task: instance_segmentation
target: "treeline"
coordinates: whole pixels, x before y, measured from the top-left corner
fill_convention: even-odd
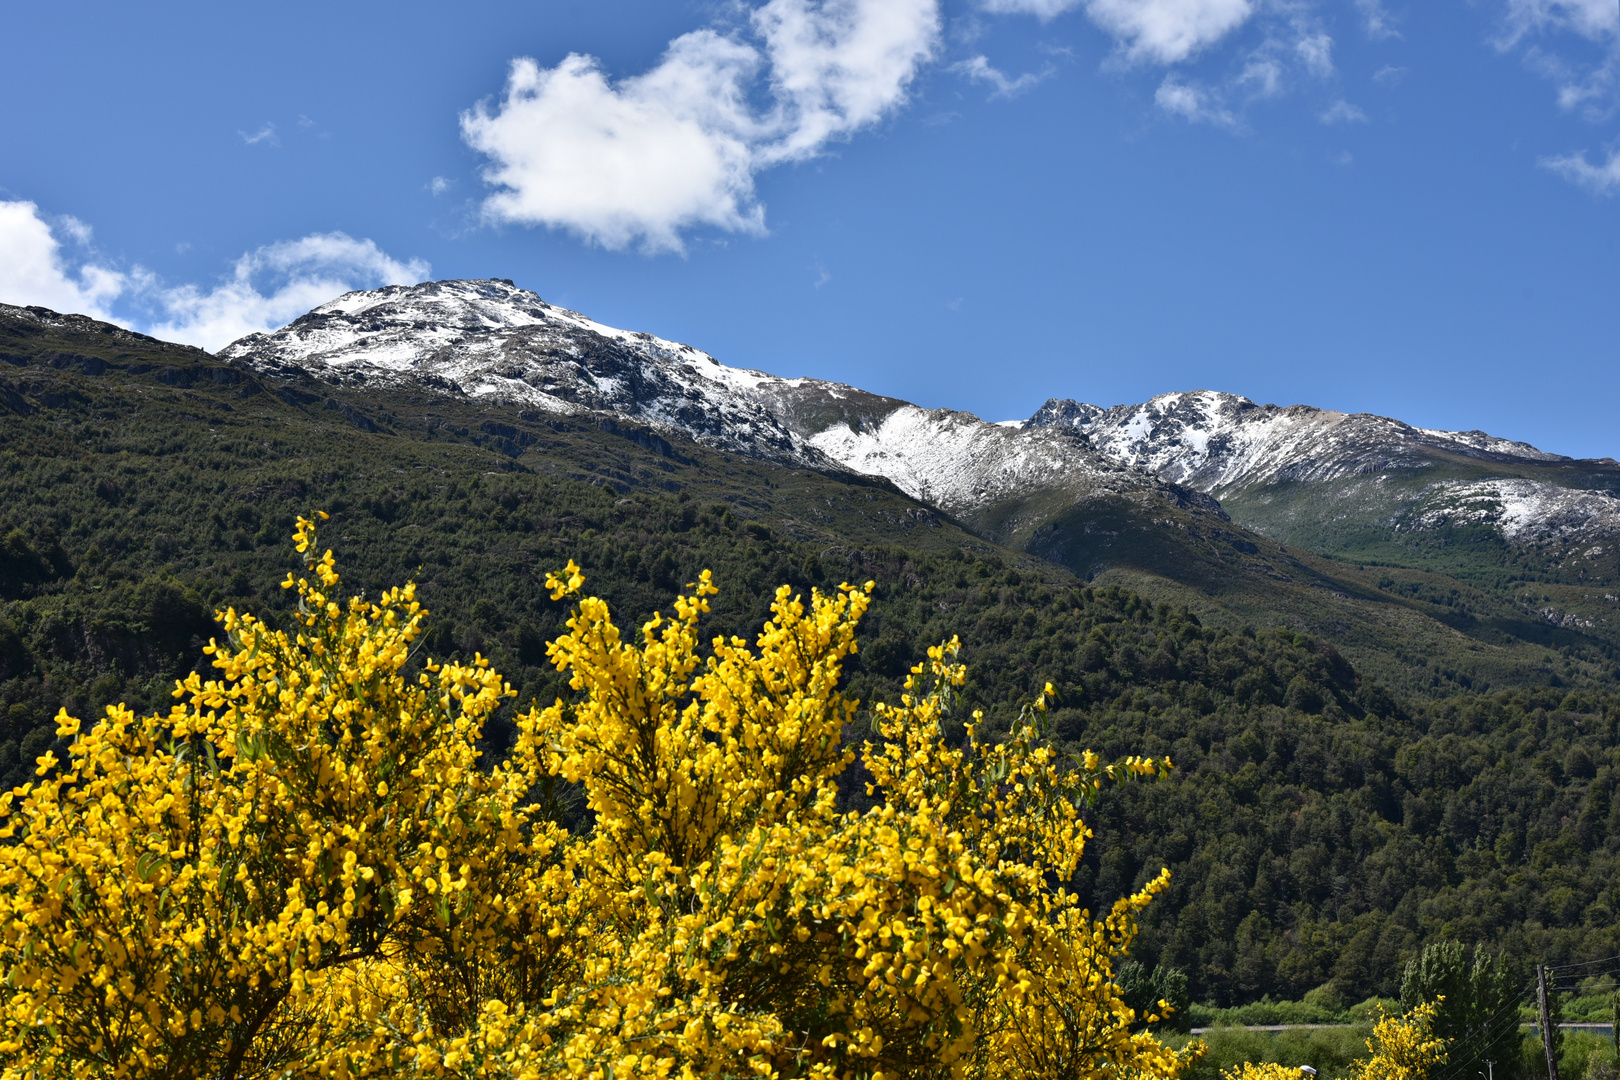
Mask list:
[[[1219,1004],[1300,996],[1321,986],[1346,1003],[1398,992],[1400,965],[1426,942],[1447,938],[1500,946],[1517,966],[1610,956],[1620,951],[1614,915],[1620,904],[1620,806],[1613,797],[1620,754],[1620,696],[1524,689],[1475,698],[1410,704],[1387,715],[1336,718],[1283,705],[1218,709],[1202,715],[1184,706],[1114,711],[1080,720],[1074,741],[1112,750],[1128,744],[1168,749],[1181,771],[1168,789],[1122,790],[1095,810],[1096,845],[1083,883],[1101,904],[1166,864],[1174,873],[1170,894],[1147,914],[1140,955],[1191,972],[1195,999]]]

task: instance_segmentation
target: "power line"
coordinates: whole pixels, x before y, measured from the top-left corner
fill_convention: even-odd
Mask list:
[[[1577,968],[1595,966],[1603,964],[1615,964],[1620,965],[1620,955],[1607,958],[1560,965],[1546,965],[1548,972],[1571,970]]]
[[[1479,1058],[1479,1054],[1487,1052],[1492,1045],[1490,1041],[1471,1042],[1465,1037],[1454,1042],[1454,1051],[1448,1055],[1450,1060],[1432,1080],[1452,1080],[1463,1075]],[[1527,1006],[1525,1000],[1533,983],[1527,980],[1521,987],[1517,998],[1500,1007],[1490,1018],[1476,1025],[1470,1025],[1470,1034],[1478,1033],[1474,1037],[1485,1036],[1506,1017],[1517,1013]],[[1472,1046],[1476,1049],[1476,1053],[1464,1055],[1455,1052],[1468,1049]]]

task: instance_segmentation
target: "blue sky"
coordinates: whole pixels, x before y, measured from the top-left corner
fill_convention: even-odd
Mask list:
[[[6,4],[7,64],[0,68],[0,300],[95,313],[159,335],[215,347],[244,331],[278,325],[346,289],[425,277],[505,277],[610,324],[687,341],[732,364],[820,377],[993,419],[1027,416],[1051,395],[1108,405],[1206,386],[1269,401],[1378,412],[1428,427],[1481,428],[1572,456],[1620,455],[1620,6],[1612,0],[785,0],[711,3],[585,1],[558,3]]]

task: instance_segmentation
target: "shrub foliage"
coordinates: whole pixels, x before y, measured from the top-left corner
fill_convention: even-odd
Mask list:
[[[481,765],[480,732],[515,693],[481,656],[451,664],[419,658],[424,615],[411,586],[342,601],[331,551],[317,558],[315,524],[298,522],[307,576],[286,580],[298,613],[286,631],[230,610],[211,653],[218,677],[182,679],[171,711],[142,717],[116,705],[90,730],[60,713],[66,756],[40,755],[36,780],[0,799],[9,843],[0,848],[0,1049],[8,1076],[811,1076],[822,1077],[1176,1075],[1197,1051],[1176,1054],[1143,1029],[1113,980],[1143,909],[1169,879],[1163,873],[1095,918],[1069,888],[1089,834],[1080,814],[1109,780],[1165,775],[1167,759],[1059,757],[1044,739],[1044,695],[1000,742],[980,739],[977,715],[957,746],[941,730],[966,676],[954,642],[931,648],[858,751],[843,744],[857,706],[838,687],[872,588],[843,586],[805,601],[782,587],[756,641],[716,639],[705,651],[697,629],[715,589],[707,573],[637,634],[623,634],[574,566],[548,579],[554,598],[576,600],[566,631],[547,648],[572,695],[515,717],[512,749],[496,766]],[[869,780],[865,809],[840,809],[837,781],[858,758]],[[570,831],[560,824],[558,785],[582,790],[591,825]]]

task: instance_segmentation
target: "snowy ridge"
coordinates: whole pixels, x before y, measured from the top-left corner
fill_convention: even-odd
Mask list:
[[[1051,399],[1025,424],[1026,428],[1062,427],[1082,433],[1101,454],[1224,499],[1246,490],[1292,482],[1318,484],[1348,478],[1434,468],[1436,451],[1509,467],[1517,463],[1570,463],[1572,459],[1475,430],[1461,432],[1419,428],[1388,418],[1364,413],[1350,414],[1304,406],[1261,406],[1239,395],[1204,390],[1159,395],[1144,403],[1105,408],[1067,400]],[[1574,489],[1530,479],[1505,478],[1474,481],[1435,481],[1419,493],[1407,513],[1391,508],[1409,530],[1465,522],[1493,524],[1510,543],[1568,540],[1586,531],[1608,532],[1620,525],[1620,501],[1607,492]]]
[[[1620,534],[1620,499],[1610,492],[1569,489],[1529,479],[1503,479],[1439,484],[1429,491],[1421,510],[1401,527],[1430,529],[1450,524],[1494,524],[1510,542],[1583,541],[1597,534]]]
[[[679,432],[712,447],[821,467],[829,462],[798,443],[772,414],[747,396],[760,382],[774,377],[726,367],[701,350],[649,334],[622,331],[553,305],[505,280],[436,282],[347,293],[273,333],[252,335],[226,346],[220,356],[270,374],[305,374],[345,384],[409,384],[566,415],[603,411]]]
[[[986,422],[970,414],[948,410],[925,410],[908,404],[894,410],[873,426],[858,431],[846,426],[831,426],[810,439],[811,444],[855,471],[885,476],[915,498],[957,513],[969,513],[1006,499],[1022,497],[1040,489],[1085,488],[1090,493],[1100,493],[1099,485],[1135,489],[1143,487],[1141,474],[1101,459],[1081,442],[1057,429],[1024,431]]]
[[[399,385],[559,414],[631,419],[716,449],[819,470],[844,470],[887,478],[908,494],[953,514],[969,515],[1012,501],[1051,494],[1067,505],[1111,494],[1221,512],[1215,500],[1262,487],[1382,478],[1393,471],[1420,476],[1450,455],[1503,466],[1566,463],[1571,460],[1478,431],[1452,432],[1417,428],[1389,418],[1296,406],[1261,405],[1238,395],[1204,390],[1160,395],[1140,405],[1101,406],[1051,399],[1029,421],[991,424],[965,412],[926,409],[841,384],[732,367],[687,344],[607,326],[503,280],[433,282],[348,293],[272,333],[245,337],[222,350],[222,358],[269,375],[307,376],[349,385]],[[1435,474],[1432,482],[1386,503],[1385,527],[1427,528],[1453,521],[1491,521],[1513,542],[1574,536],[1584,530],[1609,531],[1620,519],[1615,495],[1523,479],[1469,480]]]
[[[1453,432],[1415,428],[1397,420],[1365,413],[1351,414],[1305,406],[1260,406],[1247,398],[1229,393],[1202,391],[1161,394],[1141,404],[1106,408],[1052,399],[1026,423],[1029,427],[1068,426],[1083,433],[1104,454],[1216,495],[1238,486],[1289,481],[1317,482],[1392,469],[1424,467],[1427,450],[1447,450],[1472,456],[1487,455],[1541,461],[1569,461],[1522,443],[1495,438],[1482,432]]]
[[[844,385],[810,379],[790,379],[722,364],[707,353],[660,337],[606,326],[502,280],[437,282],[348,293],[272,333],[245,337],[221,351],[224,358],[270,374],[305,374],[345,384],[406,384],[563,414],[608,413],[644,422],[719,449],[815,468],[841,468],[889,479],[909,494],[955,514],[1044,488],[1087,489],[1106,478],[1110,488],[1160,492],[1162,481],[1109,461],[1068,432],[1009,429],[949,410],[931,411]]]

